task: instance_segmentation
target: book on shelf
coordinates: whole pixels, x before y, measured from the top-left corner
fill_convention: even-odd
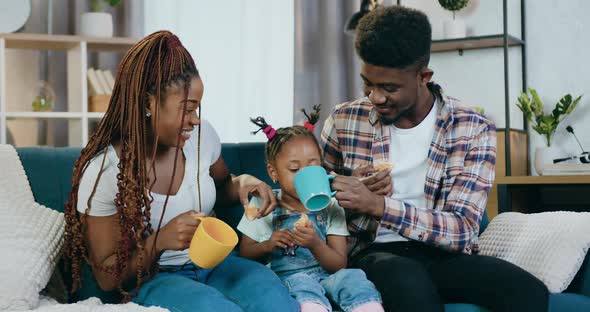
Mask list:
[[[108,70],[104,70],[98,69],[90,68],[87,70],[87,74],[89,90],[90,95],[111,95],[112,91],[114,87],[114,79],[112,73]]]
[[[89,68],[87,71],[88,86],[90,95],[98,95],[105,94],[105,92],[102,87],[102,86],[99,81],[95,71],[93,68]]]
[[[112,89],[107,81],[103,71],[99,69],[96,69],[95,72],[98,79],[98,81],[101,85],[101,86],[105,93],[103,94],[109,95],[112,93]]]
[[[88,90],[89,88],[88,111],[91,112],[104,112],[107,110],[114,85],[114,79],[108,70],[90,68],[87,70]]]
[[[102,70],[103,73],[105,77],[107,82],[109,85],[110,90],[113,90],[115,84],[115,80],[113,75],[110,70]]]

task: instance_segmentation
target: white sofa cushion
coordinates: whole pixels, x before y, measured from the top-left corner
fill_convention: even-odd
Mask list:
[[[31,203],[35,201],[26,174],[15,149],[10,145],[0,144],[0,172],[2,173],[0,176],[0,201],[10,201]]]
[[[12,146],[0,145],[0,176],[0,248],[3,252],[0,262],[0,310],[26,310],[37,307],[39,300],[39,293],[46,285],[55,267],[63,241],[64,226],[65,222],[63,214],[36,203],[33,198],[24,170],[16,152]],[[51,183],[51,176],[46,183]]]
[[[104,304],[96,297],[91,298],[71,304],[60,304],[51,298],[41,297],[40,306],[30,312],[165,312],[169,310],[163,308],[154,306],[148,307],[144,307],[131,302],[123,304]]]
[[[590,213],[581,213],[560,211],[534,214],[525,214],[513,212],[505,213],[499,215],[493,219],[479,239],[480,249],[480,254],[501,258],[518,266],[531,273],[545,283],[549,290],[554,293],[561,292],[567,288],[580,268],[590,246]]]

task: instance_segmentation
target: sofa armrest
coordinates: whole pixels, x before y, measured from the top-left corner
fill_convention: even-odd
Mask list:
[[[572,293],[577,293],[582,294],[590,298],[590,252],[587,252],[585,259],[581,267],[576,276],[568,288],[565,292]]]

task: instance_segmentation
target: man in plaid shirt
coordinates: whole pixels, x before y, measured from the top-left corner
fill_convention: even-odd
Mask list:
[[[350,242],[351,264],[363,270],[381,291],[386,311],[444,311],[444,303],[458,302],[475,304],[496,311],[547,311],[548,291],[542,282],[518,267],[499,259],[476,255],[479,224],[484,213],[489,191],[493,183],[496,152],[496,132],[494,124],[484,116],[461,106],[457,100],[444,95],[440,87],[431,81],[434,72],[428,68],[431,40],[431,27],[425,14],[416,10],[395,6],[372,11],[362,18],[356,30],[355,48],[361,59],[361,76],[364,82],[365,97],[338,106],[325,123],[322,133],[322,142],[325,168],[340,174],[333,182],[339,204],[346,209],[351,237]],[[379,162],[393,163],[394,169],[378,172],[373,165]]]

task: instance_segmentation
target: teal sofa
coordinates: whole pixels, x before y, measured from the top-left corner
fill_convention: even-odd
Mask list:
[[[47,148],[32,147],[28,148],[18,148],[17,151],[27,174],[36,201],[46,206],[59,211],[63,211],[71,188],[71,177],[74,163],[80,152],[80,148]],[[276,188],[267,176],[262,143],[242,143],[240,144],[224,144],[222,148],[222,155],[231,172],[238,175],[244,173],[255,175]],[[590,311],[590,256],[587,255],[583,266],[566,292],[559,294],[552,294],[550,298],[550,312],[582,311]],[[116,302],[121,298],[115,293],[106,293],[101,291],[94,280],[90,271],[86,268],[83,276],[84,280],[83,287],[76,295],[69,298],[72,302],[94,296],[100,298],[104,302]],[[235,227],[239,221],[243,212],[240,205],[232,209],[225,209],[217,212],[219,217]],[[473,305],[467,304],[448,304],[445,311],[464,312],[487,311]],[[65,283],[68,284],[68,273],[60,266]],[[486,217],[481,226],[483,232],[487,223]],[[510,283],[509,279],[506,283]]]

